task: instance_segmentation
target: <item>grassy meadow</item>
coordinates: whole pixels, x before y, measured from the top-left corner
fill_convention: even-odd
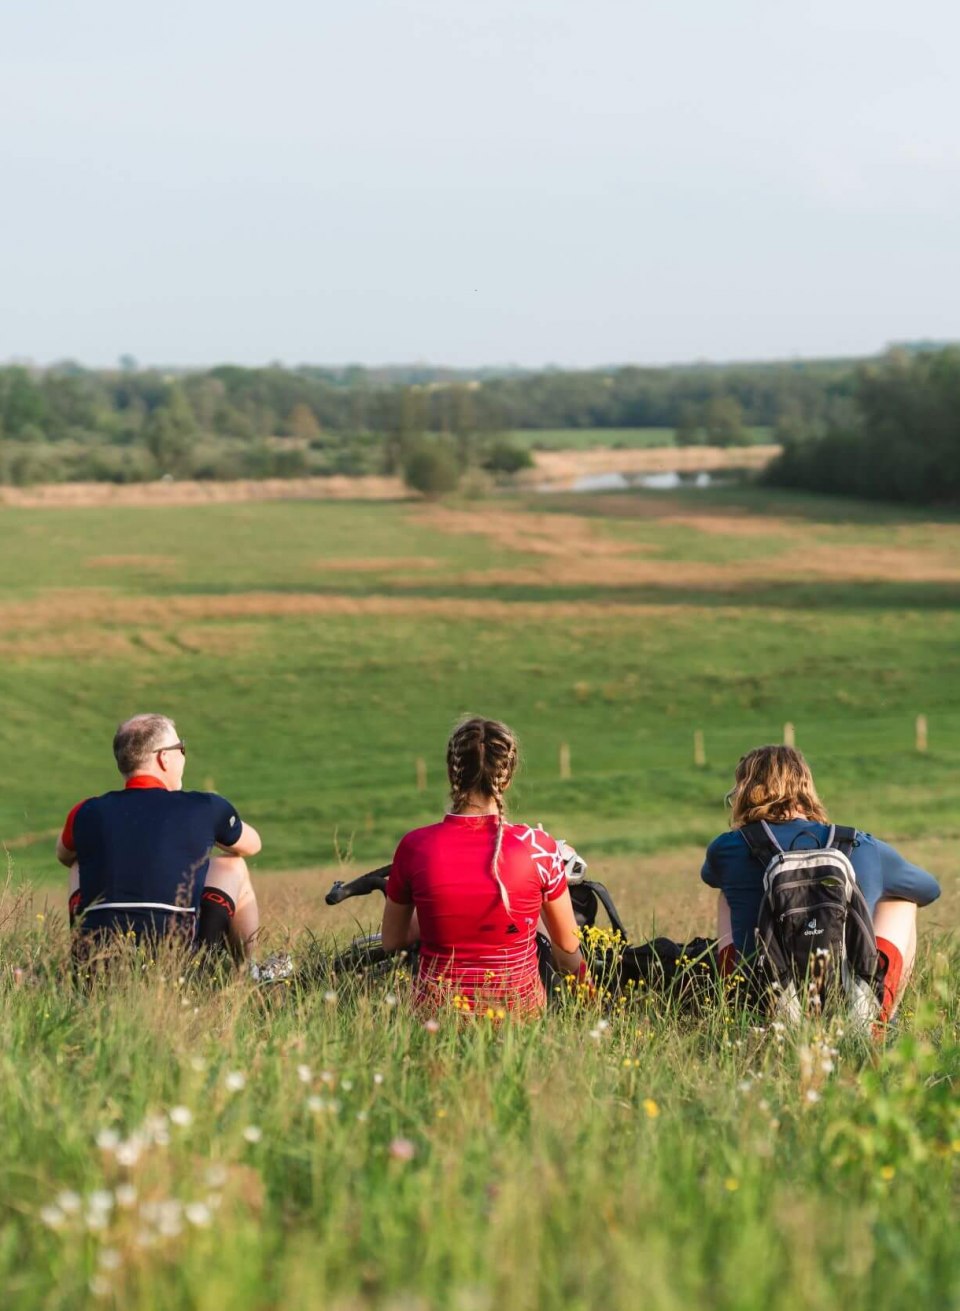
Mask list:
[[[742,487],[677,493],[528,496],[442,504],[293,502],[0,511],[0,836],[8,872],[0,910],[0,1180],[0,1279],[16,1308],[389,1308],[393,1311],[675,1307],[706,1299],[717,1308],[960,1307],[960,1264],[955,1237],[960,1161],[960,944],[952,933],[960,900],[960,521]],[[172,714],[189,745],[186,784],[223,791],[265,837],[255,869],[268,948],[340,939],[376,921],[376,905],[322,906],[330,880],[387,861],[402,832],[443,812],[443,749],[452,721],[467,710],[501,716],[519,731],[525,756],[511,811],[571,840],[613,892],[635,936],[710,932],[712,900],[697,878],[703,845],[727,824],[722,801],[738,754],[794,725],[832,815],[889,839],[940,877],[945,895],[922,917],[920,958],[897,1035],[882,1049],[828,1026],[785,1036],[718,999],[697,1017],[648,1000],[617,1008],[589,1002],[524,1026],[443,1016],[435,1030],[407,1012],[403,974],[365,989],[341,979],[315,991],[196,980],[173,955],[131,964],[89,995],[72,989],[66,967],[63,878],[51,851],[72,803],[116,784],[109,744],[117,720],[144,708]],[[916,715],[928,717],[929,749],[915,750]],[[694,731],[704,733],[706,765],[693,764]],[[560,744],[569,745],[572,777],[559,777]]]

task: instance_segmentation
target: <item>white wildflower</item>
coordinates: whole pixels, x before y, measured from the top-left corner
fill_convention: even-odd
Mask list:
[[[122,1209],[130,1209],[136,1204],[137,1198],[137,1191],[135,1187],[128,1183],[120,1183],[115,1190],[116,1205]]]
[[[112,1153],[117,1147],[120,1141],[120,1135],[115,1129],[109,1128],[104,1128],[99,1131],[96,1137],[96,1143],[97,1147],[104,1151]]]
[[[231,1071],[226,1074],[224,1082],[228,1091],[233,1092],[239,1092],[246,1086],[246,1075],[241,1071]]]
[[[312,1072],[310,1067],[305,1064],[299,1064],[297,1067],[297,1076],[301,1083],[307,1084],[311,1082],[312,1078]]]
[[[39,1217],[42,1224],[51,1229],[59,1229],[64,1224],[65,1216],[62,1210],[56,1206],[50,1205],[41,1209],[39,1213]]]
[[[169,1113],[169,1117],[172,1123],[179,1127],[185,1128],[190,1126],[193,1120],[193,1113],[188,1107],[181,1105],[172,1107]]]
[[[248,1125],[243,1131],[243,1136],[247,1143],[251,1144],[255,1144],[260,1142],[262,1138],[262,1131],[257,1125]]]
[[[208,1205],[203,1202],[193,1202],[186,1206],[184,1212],[186,1218],[191,1225],[200,1228],[208,1226],[212,1219],[212,1214]]]
[[[76,1214],[81,1209],[82,1203],[82,1197],[77,1193],[70,1190],[60,1191],[56,1198],[56,1205],[66,1214]]]

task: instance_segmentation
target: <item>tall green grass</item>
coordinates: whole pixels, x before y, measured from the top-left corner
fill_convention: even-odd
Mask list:
[[[960,1166],[958,951],[946,942],[925,955],[908,1030],[884,1051],[830,1025],[785,1034],[717,1001],[697,1016],[651,1000],[604,1012],[591,1002],[524,1025],[447,1014],[431,1025],[408,1009],[403,977],[367,988],[342,979],[315,990],[195,980],[175,954],[128,959],[88,992],[71,985],[59,932],[21,907],[0,943],[0,1102],[3,1232],[0,1271],[9,1305],[66,1310],[89,1304],[138,1309],[308,1307],[540,1308],[671,1308],[707,1301],[721,1311],[952,1306],[960,1294],[955,1218]]]

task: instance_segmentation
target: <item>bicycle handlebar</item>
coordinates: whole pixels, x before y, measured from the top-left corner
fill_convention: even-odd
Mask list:
[[[335,905],[352,897],[365,896],[375,891],[385,893],[387,881],[391,866],[385,865],[347,882],[337,880],[326,895],[325,902],[329,905]]]

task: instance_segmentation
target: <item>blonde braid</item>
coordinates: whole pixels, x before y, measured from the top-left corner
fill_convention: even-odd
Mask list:
[[[517,764],[518,752],[515,736],[507,726],[499,722],[476,717],[463,721],[455,730],[448,743],[447,765],[454,811],[459,812],[470,792],[478,792],[492,799],[496,805],[498,819],[491,871],[498,885],[505,909],[511,914],[509,895],[499,873],[505,820],[503,794],[511,780]]]

